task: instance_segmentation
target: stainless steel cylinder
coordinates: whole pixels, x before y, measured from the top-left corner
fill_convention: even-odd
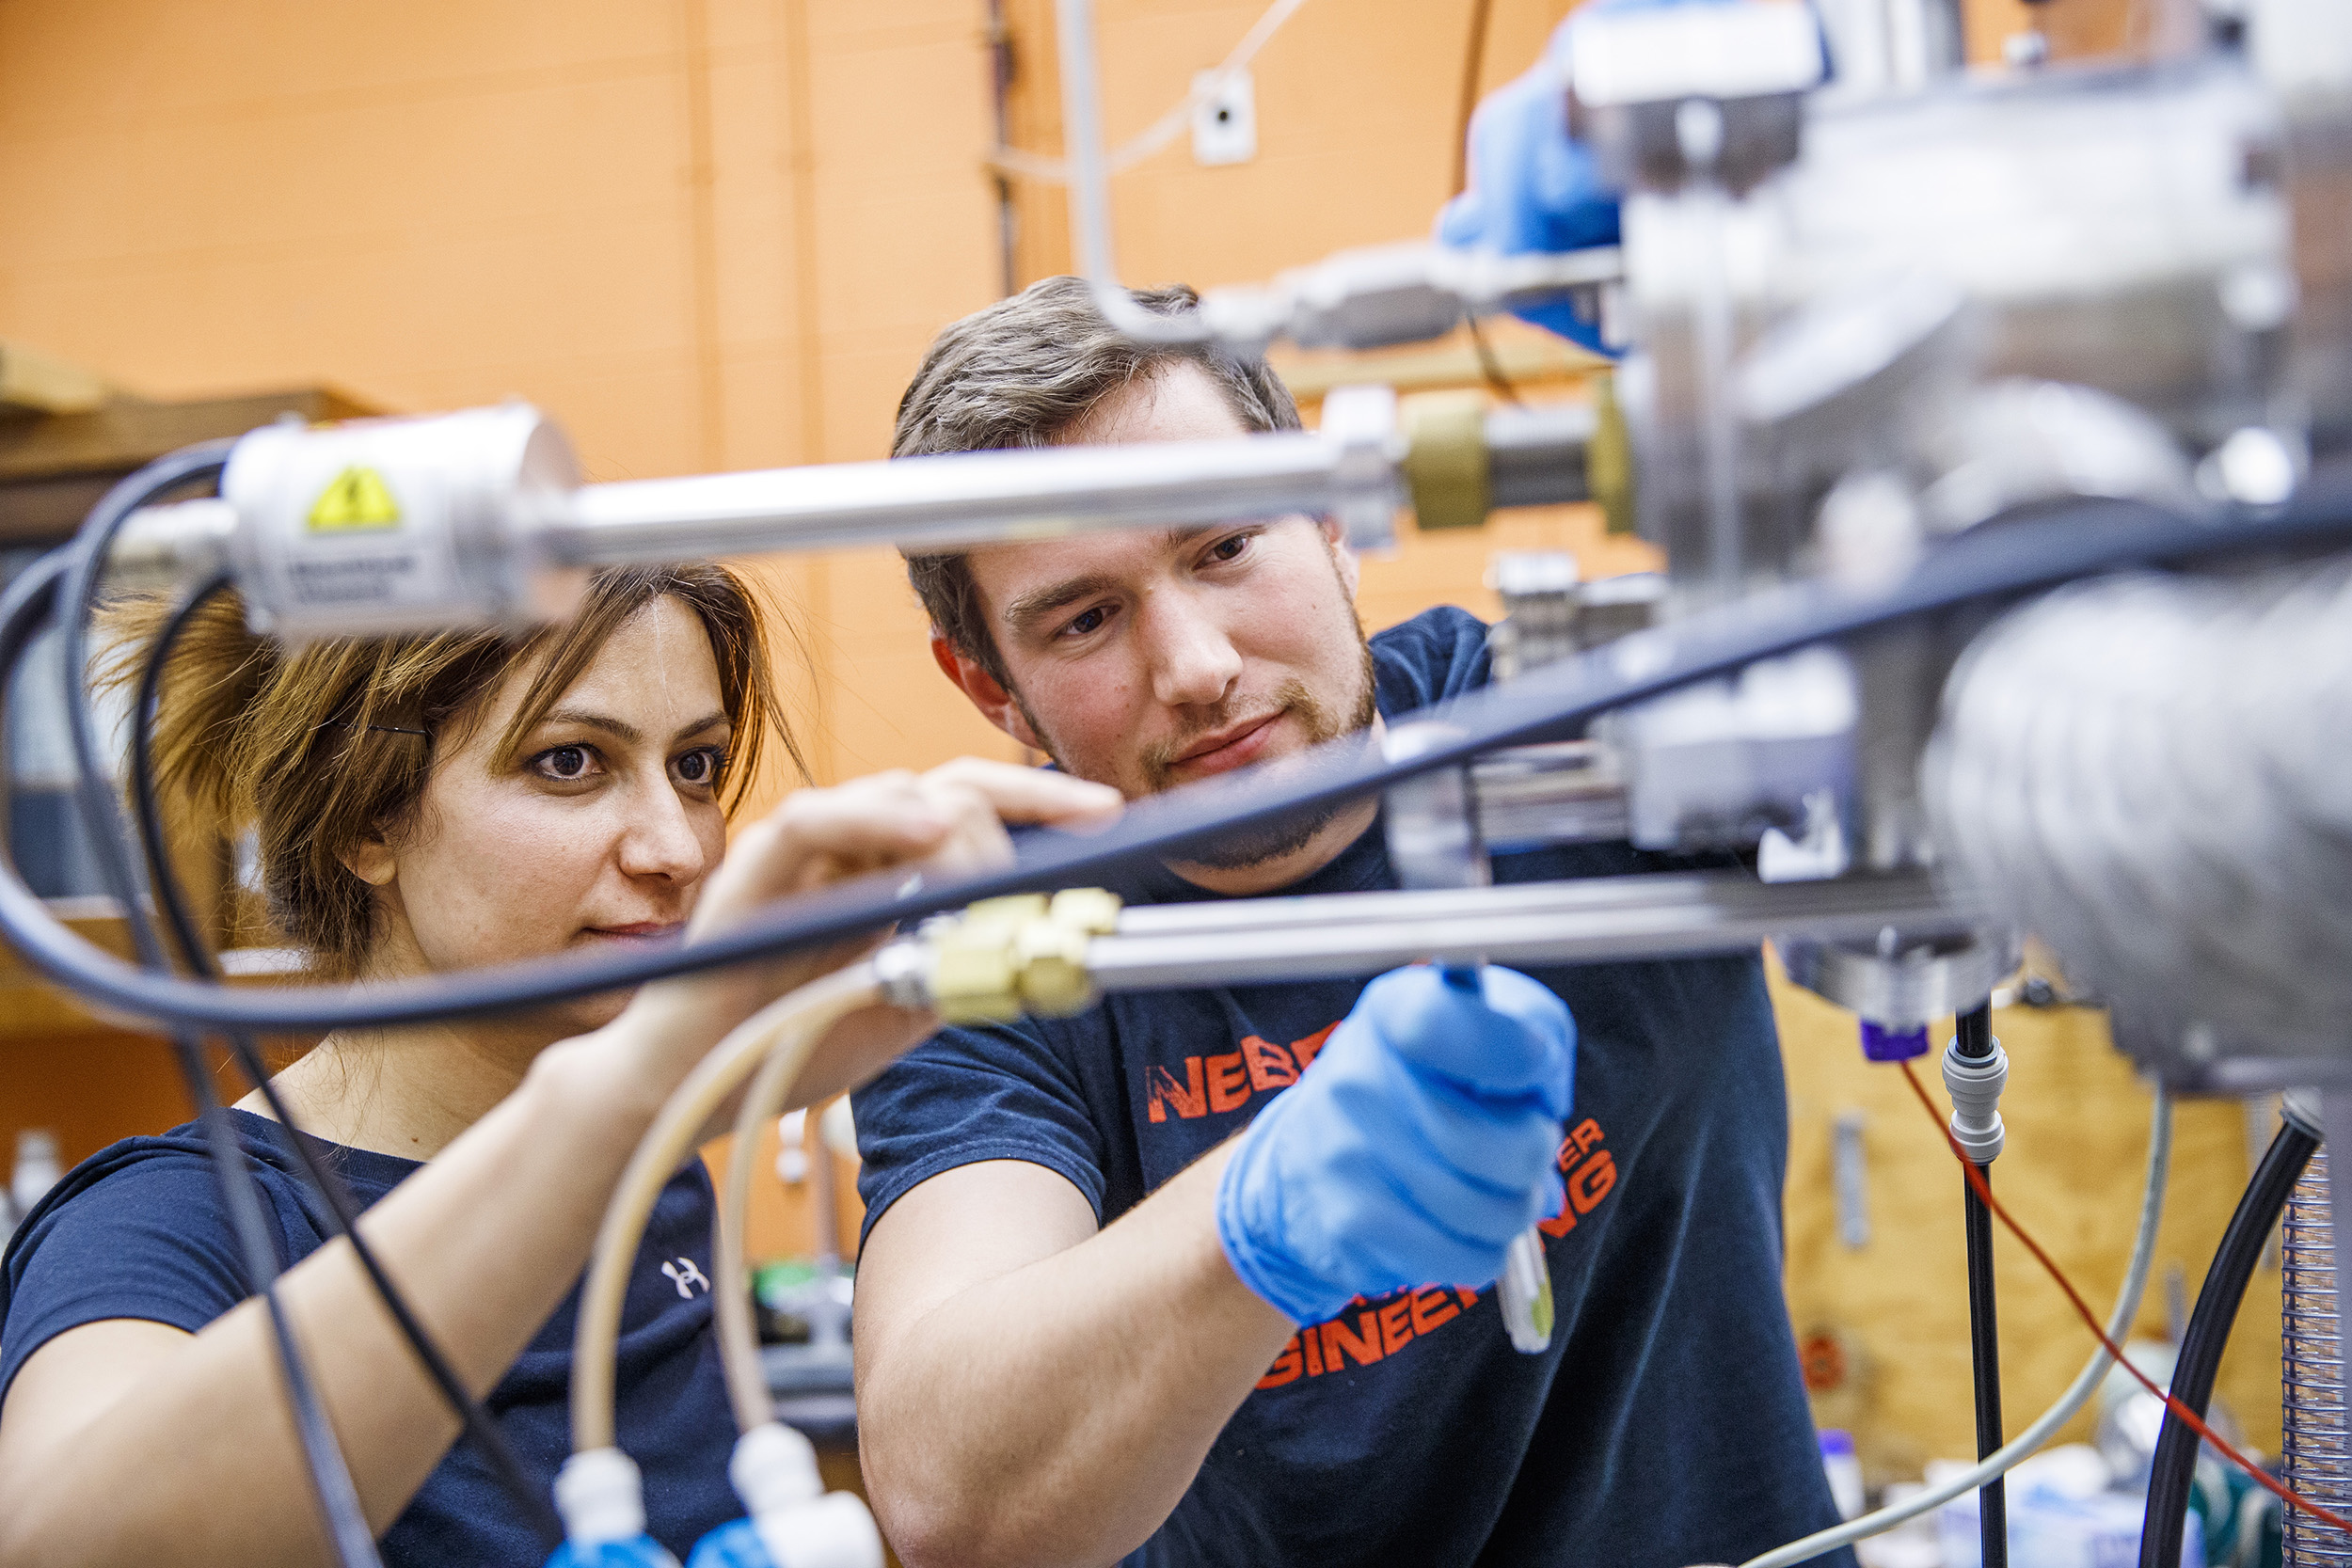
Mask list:
[[[2340,1512],[2352,1507],[2352,1433],[2347,1432],[2336,1318],[2336,1285],[2328,1181],[2328,1149],[2315,1152],[2293,1193],[2283,1219],[2281,1357],[2284,1479],[2288,1486],[2320,1505]],[[2352,1563],[2352,1540],[2292,1508],[2284,1515],[2284,1558],[2287,1568],[2327,1568]]]

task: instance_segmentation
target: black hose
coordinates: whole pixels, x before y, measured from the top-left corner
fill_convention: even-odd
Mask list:
[[[1899,585],[1871,597],[1824,584],[1762,596],[1555,663],[1441,705],[1458,738],[1393,763],[1361,745],[1335,744],[1261,776],[1213,779],[1136,805],[1116,826],[1095,834],[1032,833],[1011,866],[907,889],[900,876],[874,876],[764,910],[726,932],[654,952],[533,960],[430,978],[341,987],[294,987],[242,992],[138,971],[86,943],[50,917],[9,865],[0,859],[0,932],[41,973],[103,1005],[149,1018],[267,1033],[389,1026],[531,1006],[836,942],[993,895],[1077,885],[1130,863],[1158,861],[1242,828],[1375,795],[1404,779],[1504,746],[1571,736],[1597,715],[1802,647],[1983,601],[2003,601],[2098,572],[2234,555],[2339,547],[2352,538],[2352,486],[2310,486],[2304,499],[2271,516],[2249,517],[2221,529],[2130,503],[2096,500],[2040,515],[2032,528],[1979,528],[1931,552]],[[56,581],[38,562],[0,601],[0,673],[21,650],[24,622],[45,613]]]
[[[2170,1386],[2171,1394],[2202,1418],[2208,1405],[2218,1368],[2246,1291],[2295,1187],[2321,1140],[2289,1116],[2265,1152],[2227,1227],[2201,1288],[2176,1360]],[[2201,1442],[2197,1433],[2168,1407],[2153,1460],[2139,1560],[2140,1568],[2179,1568],[2187,1510]]]
[[[551,1551],[566,1535],[544,1486],[530,1479],[501,1429],[471,1393],[416,1316],[358,1228],[358,1210],[341,1180],[319,1158],[281,1098],[250,1033],[230,1030],[226,1037],[240,1069],[263,1098],[276,1120],[277,1134],[326,1207],[331,1233],[348,1241],[375,1291],[435,1385],[524,1518],[531,1522]],[[136,821],[158,905],[190,971],[216,984],[222,977],[215,957],[200,934],[170,856],[152,769],[152,736],[163,674],[179,637],[202,605],[232,585],[224,574],[200,586],[175,608],[146,657],[133,710],[130,768]]]
[[[87,692],[87,634],[112,540],[135,509],[183,486],[216,479],[232,442],[215,441],[191,447],[159,459],[108,489],[61,559],[62,602],[73,608],[61,622],[63,698],[77,765],[73,796],[87,838],[105,881],[120,901],[127,928],[142,968],[167,976],[170,964],[145,908],[143,884],[124,844],[124,824],[110,786]],[[171,1032],[174,1053],[205,1137],[251,1293],[262,1295],[303,1456],[331,1547],[343,1568],[382,1568],[373,1535],[302,1347],[276,1288],[282,1268],[263,1211],[261,1190],[216,1091],[198,1032],[177,1022]],[[13,661],[0,668],[0,682],[13,676]]]
[[[1989,1457],[2004,1444],[1993,1243],[1994,1218],[1974,1183],[1963,1179],[1976,1424],[1979,1458]],[[2004,1477],[1995,1476],[1979,1489],[1980,1568],[2007,1568],[2006,1497]],[[1996,1043],[1991,1033],[1990,1001],[1957,1017],[1955,1052],[1963,1057],[1979,1061],[1991,1056]],[[1989,1186],[1991,1164],[1979,1164],[1978,1170]]]

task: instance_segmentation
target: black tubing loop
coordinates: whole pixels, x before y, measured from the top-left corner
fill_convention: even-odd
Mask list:
[[[2227,1227],[2201,1290],[2175,1366],[2169,1392],[2201,1418],[2205,1415],[2220,1362],[2246,1291],[2294,1189],[2321,1141],[2290,1120],[2283,1124],[2261,1161]],[[2188,1424],[2168,1407],[2153,1461],[2139,1560],[2140,1568],[2179,1568],[2190,1495],[2201,1440]]]
[[[90,512],[70,546],[57,609],[62,645],[61,674],[68,728],[77,765],[73,797],[91,850],[105,879],[123,900],[126,924],[143,967],[168,973],[168,959],[140,901],[140,869],[126,852],[127,829],[102,754],[88,690],[88,629],[96,610],[112,542],[136,508],[176,489],[217,478],[225,467],[233,438],[194,444],[151,462],[113,485]]]
[[[231,1030],[225,1037],[237,1065],[269,1107],[278,1138],[325,1207],[327,1230],[347,1241],[377,1295],[439,1394],[516,1505],[551,1552],[566,1535],[545,1486],[532,1481],[493,1418],[466,1386],[358,1229],[358,1210],[341,1180],[317,1152],[278,1091],[251,1033]],[[152,737],[163,677],[181,635],[204,604],[234,585],[231,577],[221,573],[195,588],[176,606],[144,659],[133,709],[129,765],[135,820],[157,904],[190,972],[211,983],[223,979],[216,958],[199,931],[171,857],[152,766]]]
[[[139,868],[125,850],[125,825],[98,741],[96,721],[88,704],[87,631],[95,614],[111,543],[135,509],[175,489],[218,477],[233,441],[222,440],[188,447],[146,465],[113,486],[90,514],[61,561],[61,585],[56,593],[62,646],[62,692],[76,765],[73,797],[94,857],[118,898],[142,968],[168,976],[169,960],[143,902]],[[332,1548],[344,1568],[380,1568],[380,1560],[345,1459],[317,1390],[315,1377],[275,1286],[283,1268],[263,1214],[261,1191],[215,1091],[197,1031],[176,1022],[172,1030],[175,1053],[208,1140],[218,1183],[244,1257],[248,1290],[263,1297],[304,1460]],[[13,676],[13,658],[0,668],[0,680]]]
[[[1975,531],[1931,551],[1902,583],[1869,596],[1823,583],[1792,589],[1641,634],[1440,705],[1460,736],[1411,758],[1390,763],[1359,743],[1339,742],[1263,769],[1263,775],[1209,780],[1137,804],[1111,828],[1090,835],[1046,832],[1032,835],[1009,866],[905,889],[901,874],[872,876],[755,913],[733,930],[646,953],[535,960],[416,980],[238,991],[140,973],[55,924],[8,866],[0,863],[0,931],[41,972],[111,1008],[210,1029],[245,1028],[263,1033],[396,1025],[525,1007],[834,942],[994,895],[1072,886],[1132,863],[1168,858],[1233,829],[1377,794],[1394,783],[1504,746],[1572,736],[1597,715],[1810,644],[1838,640],[1966,603],[2012,599],[2094,573],[2246,554],[2311,552],[2352,544],[2352,484],[2328,481],[2276,515],[2218,526],[2122,501],[2086,501],[2018,526]]]

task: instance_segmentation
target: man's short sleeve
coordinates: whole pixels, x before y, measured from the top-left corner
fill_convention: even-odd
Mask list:
[[[0,1342],[0,1402],[26,1360],[51,1339],[73,1328],[110,1319],[144,1319],[196,1333],[235,1307],[246,1294],[232,1238],[221,1214],[213,1172],[200,1156],[163,1152],[120,1167],[52,1209],[37,1211],[9,1249]]]
[[[866,1212],[860,1241],[893,1202],[924,1180],[958,1166],[993,1160],[1021,1160],[1049,1168],[1079,1188],[1101,1221],[1104,1201],[1104,1159],[1097,1117],[1073,1073],[1041,1024],[946,1029],[905,1056],[851,1097],[861,1157],[859,1186]]]

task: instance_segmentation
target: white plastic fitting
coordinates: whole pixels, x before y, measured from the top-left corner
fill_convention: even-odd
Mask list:
[[[814,1449],[803,1433],[772,1420],[748,1430],[739,1439],[729,1465],[729,1478],[750,1514],[754,1530],[771,1562],[779,1568],[882,1568],[884,1554],[880,1533],[866,1504],[851,1493],[824,1493]]]
[[[803,1504],[820,1497],[823,1491],[815,1451],[807,1438],[797,1431],[772,1419],[743,1432],[734,1449],[729,1466],[729,1479],[750,1514],[756,1516]]]
[[[576,1452],[565,1461],[553,1484],[554,1499],[572,1544],[588,1548],[632,1539],[644,1533],[645,1524],[641,1470],[631,1459],[615,1447]]]
[[[1989,1055],[1975,1059],[1960,1054],[1956,1037],[1947,1046],[1942,1059],[1943,1077],[1954,1106],[1949,1124],[1951,1134],[1973,1164],[1988,1164],[2000,1154],[2005,1143],[2005,1128],[1997,1108],[2009,1071],[2009,1057],[1995,1037]]]
[[[821,1496],[814,1501],[754,1516],[753,1525],[760,1544],[777,1568],[883,1568],[884,1551],[880,1532],[865,1502],[852,1493],[835,1492]]]

